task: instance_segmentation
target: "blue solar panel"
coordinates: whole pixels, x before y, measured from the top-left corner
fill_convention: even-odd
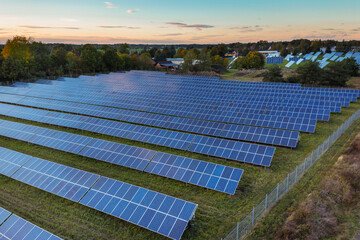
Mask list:
[[[156,153],[156,151],[140,148],[136,147],[108,141],[97,139],[92,140],[79,154],[80,155],[100,160],[127,167],[143,171],[145,168]]]
[[[13,175],[12,178],[43,190],[68,199],[77,202],[85,195],[90,187],[98,180],[100,176],[90,173],[65,166],[37,158],[33,158],[28,162]]]
[[[195,137],[195,135],[191,134],[171,131],[141,126],[137,126],[127,137],[129,139],[153,144],[163,146],[184,150],[187,150]]]
[[[0,207],[0,226],[11,214],[10,212]]]
[[[216,164],[188,158],[164,153],[158,153],[145,170],[147,172],[192,184],[218,191],[234,195],[244,170]]]
[[[235,141],[231,141],[202,136],[197,136],[192,144],[189,149],[190,151],[218,157],[238,161],[264,166],[270,166],[271,161],[275,152],[275,148],[259,145]]]
[[[173,239],[180,239],[189,221],[194,215],[197,205],[192,203],[139,187],[119,181],[111,179],[102,176],[100,179],[80,202],[82,204],[140,226],[152,231]]]
[[[12,151],[5,148],[0,147],[0,174],[10,177],[11,176],[22,166],[32,158],[31,156]]]
[[[8,240],[12,239],[17,240],[33,240],[37,239],[42,240],[58,240],[62,239],[58,237],[23,219],[18,216],[14,214],[12,214],[0,227],[0,239]]]
[[[173,239],[180,239],[189,221],[193,218],[197,205],[192,203],[123,182],[103,177],[59,164],[36,158],[32,158],[14,174],[12,178],[27,184],[82,204],[114,216],[145,228]],[[21,154],[10,150],[6,150],[14,153],[11,155],[7,154],[6,160],[10,165],[12,161],[17,162],[12,156],[17,154]],[[8,214],[0,209],[0,219],[6,219]],[[0,227],[0,236],[2,229],[8,230],[9,226],[3,227],[7,222]],[[40,239],[48,239],[46,238],[37,238]]]
[[[221,137],[242,140],[252,142],[256,142],[268,144],[273,145],[278,145],[290,147],[296,147],[297,143],[299,139],[299,132],[283,130],[279,129],[261,128],[248,126],[240,125],[227,124],[221,134]]]

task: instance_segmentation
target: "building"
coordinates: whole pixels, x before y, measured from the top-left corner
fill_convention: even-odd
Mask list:
[[[170,61],[175,64],[178,64],[179,65],[184,63],[184,59],[182,58],[167,58],[166,61]]]
[[[174,63],[171,61],[158,61],[155,66],[158,68],[169,70],[174,70],[179,68],[179,64]]]

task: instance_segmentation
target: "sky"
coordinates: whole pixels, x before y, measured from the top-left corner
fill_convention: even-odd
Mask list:
[[[206,44],[241,42],[255,42],[260,40],[275,41],[284,41],[302,38],[315,39],[360,40],[360,0],[272,0],[179,0],[175,1],[163,0],[104,0],[0,0],[0,44],[16,35],[23,35],[47,43],[116,43],[169,44],[189,44],[193,43]]]

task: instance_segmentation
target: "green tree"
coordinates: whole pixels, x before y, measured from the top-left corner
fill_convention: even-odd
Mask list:
[[[290,53],[288,49],[286,47],[282,47],[280,51],[280,55],[283,57],[285,57]]]
[[[225,55],[228,51],[228,49],[226,44],[220,44],[218,47],[218,54],[222,57],[226,56]]]
[[[139,56],[139,61],[140,69],[143,70],[153,70],[154,68],[153,62],[149,53],[144,53]]]
[[[121,54],[119,55],[120,61],[120,70],[124,70],[127,71],[133,69],[134,65],[133,67],[133,62],[131,57],[127,54]]]
[[[278,65],[272,65],[264,74],[263,82],[284,82],[284,80],[281,69]]]
[[[346,59],[341,63],[343,63],[345,68],[347,68],[350,74],[350,76],[355,77],[357,77],[359,74],[360,65],[358,64],[357,63],[355,59],[353,58],[348,58],[350,59]]]
[[[14,57],[7,57],[2,63],[1,71],[4,79],[15,81],[17,80],[21,80],[25,79],[29,77],[28,72],[22,60]]]
[[[301,65],[300,65],[296,71],[297,74],[299,79],[300,79],[301,83],[305,84],[309,84],[318,85],[322,84],[324,78],[323,75],[323,69],[320,68],[318,63],[316,62],[309,61],[305,63]]]
[[[118,52],[121,54],[130,54],[130,49],[129,51],[130,46],[126,43],[123,43],[122,45],[121,43],[118,49]]]
[[[70,74],[74,74],[75,72],[79,73],[80,65],[80,59],[76,54],[72,52],[68,52],[65,57],[66,61],[66,68]]]
[[[197,55],[194,50],[194,48],[190,50],[189,50],[185,56],[184,59],[184,63],[182,65],[183,70],[186,71],[192,71],[194,67],[193,62],[194,64],[194,60],[196,60],[198,56]]]
[[[330,86],[346,86],[346,83],[350,80],[351,76],[351,72],[349,68],[347,68],[346,63],[347,62],[332,62],[326,66],[324,73],[324,79],[323,83]]]
[[[210,52],[208,51],[201,51],[198,58],[199,62],[198,64],[197,64],[200,71],[211,71],[211,61]]]
[[[247,65],[246,68],[249,69],[253,68],[258,69],[259,69],[263,68],[265,64],[265,60],[264,56],[260,53],[256,51],[255,51],[247,54],[245,58],[246,58]]]
[[[46,76],[47,72],[50,67],[50,50],[46,45],[41,42],[37,42],[33,41],[29,46],[29,52],[31,56],[30,61],[30,69],[31,75],[42,77]]]
[[[94,46],[90,44],[87,44],[83,46],[83,48],[80,57],[82,64],[83,68],[85,71],[86,72],[92,72],[94,73],[102,70],[102,57],[101,55]]]
[[[109,47],[105,50],[103,57],[103,60],[105,68],[109,71],[111,72],[116,71],[120,69],[120,59],[115,48]]]

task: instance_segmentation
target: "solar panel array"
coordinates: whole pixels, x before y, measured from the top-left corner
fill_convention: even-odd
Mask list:
[[[114,164],[142,171],[146,171],[148,166],[156,155],[161,153],[151,150],[127,145],[93,138],[86,138],[85,143],[80,135],[72,134],[28,125],[24,124],[0,120],[0,135],[28,142],[68,152]],[[275,148],[253,145],[257,148],[247,149],[237,149],[239,144],[232,146],[223,146],[222,141],[217,148],[211,147],[218,150],[213,153],[214,156],[223,157],[228,157],[229,159],[247,161],[243,153],[252,154],[257,158],[264,158],[266,161],[252,163],[255,164],[269,166],[275,150]],[[5,164],[0,173],[7,174],[11,174],[13,170],[22,165],[27,159],[21,159],[16,162],[21,161],[17,166]],[[220,149],[233,150],[229,152],[235,156],[220,155]],[[224,188],[222,192],[234,195],[236,189],[231,188],[230,190]],[[78,143],[72,139],[77,139],[82,142],[81,148],[78,148]],[[57,137],[63,134],[66,136],[66,140]],[[232,168],[235,171],[243,172],[244,170]],[[224,166],[216,164],[214,165],[222,169]],[[169,155],[174,158],[179,156],[174,155]],[[197,161],[204,165],[204,161]],[[39,134],[30,134],[35,131]],[[219,190],[214,187],[209,189]],[[6,168],[12,166],[11,170]],[[239,177],[237,184],[241,181]],[[193,152],[198,152],[196,148]],[[263,151],[266,151],[266,157]],[[162,173],[158,175],[164,176]],[[65,196],[68,193],[64,192]],[[192,184],[199,185],[194,183]]]
[[[194,216],[197,206],[196,204],[130,184],[101,176],[41,159],[32,157],[27,155],[3,148],[0,148],[0,162],[8,168],[18,167],[16,172],[8,176],[16,180],[59,196],[95,209],[173,239],[180,239],[189,222]],[[0,238],[3,234],[8,239],[59,239],[13,215],[0,226]],[[236,174],[229,175],[228,170],[223,174],[225,179],[236,178]],[[0,208],[0,219],[6,219],[8,213]],[[218,174],[219,170],[214,173]]]
[[[16,83],[11,87],[0,87],[0,103],[0,115],[64,127],[88,131],[214,157],[263,166],[270,166],[275,150],[271,145],[290,147],[297,147],[300,132],[315,132],[317,121],[329,121],[331,112],[341,112],[341,107],[347,107],[360,96],[360,91],[343,89],[327,89],[303,87],[299,84],[269,83],[221,81],[213,77],[178,76],[155,72],[133,71],[126,73],[99,74],[95,76],[81,76],[77,78],[61,78],[56,81],[40,80],[35,83]],[[180,239],[190,219],[192,219],[197,205],[143,188],[51,162],[0,148],[0,174],[7,176],[32,186],[111,215],[173,239]],[[10,121],[0,120],[0,135],[11,138],[95,159],[163,177],[233,195],[237,188],[244,170],[222,165],[85,136]],[[321,53],[311,53],[302,57],[287,56],[289,67],[296,62],[316,59]],[[328,63],[327,59],[337,58],[341,60],[343,53],[333,53],[324,56],[323,64]]]
[[[0,239],[5,240],[12,240],[10,239],[18,240],[36,240],[34,239],[43,240],[60,240],[62,239],[50,233],[22,218],[0,207]]]

